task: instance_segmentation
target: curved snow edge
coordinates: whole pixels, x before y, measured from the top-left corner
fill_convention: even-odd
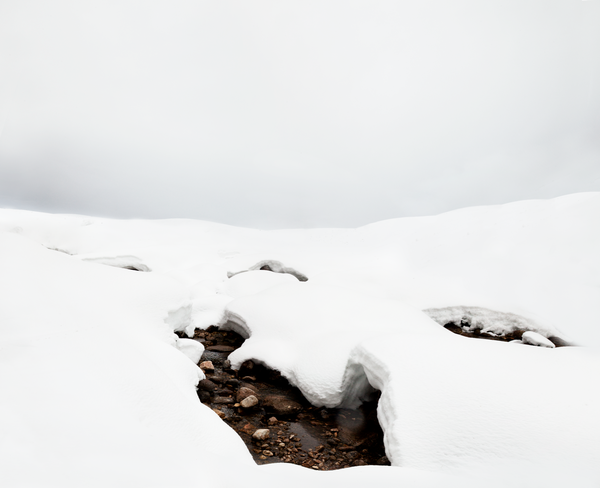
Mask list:
[[[391,383],[391,372],[387,365],[366,349],[362,344],[352,350],[342,384],[344,399],[342,406],[347,407],[355,407],[361,404],[374,389],[382,392],[378,402],[377,411],[378,422],[384,434],[384,448],[387,456],[393,466],[400,466],[399,441],[394,438],[393,431],[394,418],[391,398],[393,398]]]

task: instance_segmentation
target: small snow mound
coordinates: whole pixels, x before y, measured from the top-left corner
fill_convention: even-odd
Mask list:
[[[551,348],[555,348],[555,344],[545,337],[538,333],[532,331],[528,331],[523,333],[522,340],[524,344],[534,345],[535,346]]]
[[[240,273],[243,273],[247,271],[258,270],[271,271],[276,273],[280,273],[289,274],[295,277],[300,281],[308,281],[308,277],[302,273],[293,268],[285,266],[279,261],[275,260],[261,260],[256,264],[252,266],[247,270],[236,272],[229,272],[228,277],[230,278]]]
[[[233,299],[227,295],[207,291],[200,286],[198,286],[191,290],[190,301],[192,303],[191,320],[185,330],[188,337],[193,337],[195,329],[205,329],[220,322],[225,312],[225,306]]]
[[[203,345],[199,342],[193,339],[179,338],[176,342],[176,346],[178,350],[191,360],[194,364],[198,364],[202,355],[204,351]]]
[[[134,256],[127,255],[125,256],[103,257],[83,258],[84,261],[93,262],[110,266],[125,269],[144,272],[150,272],[151,270],[148,266],[142,263],[140,259]]]
[[[295,277],[288,274],[268,272],[264,270],[251,271],[239,273],[233,276],[220,286],[219,292],[234,299],[245,296],[253,295],[275,286],[297,282]]]
[[[193,335],[193,329],[191,335],[187,330],[191,323],[192,311],[192,304],[188,302],[184,302],[178,307],[169,311],[164,321],[174,332],[181,331],[186,331],[188,336]]]

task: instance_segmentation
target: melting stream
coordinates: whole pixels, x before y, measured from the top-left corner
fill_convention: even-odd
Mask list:
[[[289,462],[320,470],[327,470],[367,464],[389,465],[383,444],[383,433],[377,420],[377,398],[354,410],[317,408],[310,404],[301,393],[276,371],[250,361],[245,362],[237,372],[231,369],[227,356],[243,344],[244,339],[233,331],[219,331],[215,326],[203,331],[197,331],[194,338],[204,344],[205,351],[200,361],[207,378],[200,383],[198,393],[200,400],[211,408],[241,436],[257,463]],[[244,408],[241,403],[248,393],[258,398],[258,404]],[[268,429],[268,434],[259,440],[254,433],[262,429]],[[206,360],[212,363],[213,370],[207,367]]]

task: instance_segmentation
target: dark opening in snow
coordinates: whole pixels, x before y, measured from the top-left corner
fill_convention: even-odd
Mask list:
[[[241,346],[245,339],[233,331],[221,331],[213,326],[204,331],[197,330],[194,338],[204,344],[205,351],[199,363],[207,377],[199,383],[198,394],[201,401],[210,407],[241,436],[258,465],[285,461],[318,470],[329,470],[361,465],[389,465],[383,443],[383,433],[377,419],[377,405],[380,394],[377,390],[370,402],[363,403],[358,409],[322,408],[311,405],[297,388],[293,387],[279,372],[254,361],[245,361],[237,371],[233,370],[227,358],[231,352]]]
[[[516,314],[492,310],[480,307],[455,306],[437,309],[433,308],[424,310],[431,318],[453,333],[467,337],[509,342],[516,341],[532,345],[543,345],[547,347],[560,347],[573,345],[564,339],[555,335],[547,336],[541,333],[545,329],[531,320]]]

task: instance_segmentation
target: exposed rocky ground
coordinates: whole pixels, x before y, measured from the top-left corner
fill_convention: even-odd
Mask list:
[[[232,331],[219,331],[215,326],[203,331],[197,330],[194,338],[204,344],[205,350],[199,364],[207,376],[198,386],[199,399],[211,408],[241,436],[258,464],[281,462],[293,463],[319,470],[329,470],[361,465],[389,465],[383,445],[383,435],[376,416],[377,398],[355,410],[316,408],[306,401],[297,388],[293,387],[278,372],[251,361],[245,362],[238,371],[232,370],[227,356],[243,344],[243,338]]]
[[[450,322],[443,325],[446,329],[459,335],[467,337],[492,340],[498,341],[511,342],[515,341],[524,342],[523,336],[528,330],[515,330],[502,335],[491,334],[479,328],[472,327],[469,323],[462,322],[460,323]],[[547,339],[556,347],[562,347],[571,345],[562,338],[554,336],[551,336]]]
[[[541,328],[531,319],[512,313],[493,310],[481,307],[453,306],[440,308],[430,308],[422,311],[428,315],[436,322],[452,332],[466,337],[499,341],[522,343],[528,345],[547,347],[553,348],[573,345],[564,338],[553,335],[547,336],[535,331]]]
[[[237,371],[232,369],[228,359],[229,354],[241,346],[245,339],[233,331],[220,331],[214,326],[204,330],[196,330],[194,338],[204,344],[205,350],[199,365],[207,377],[198,384],[198,396],[203,403],[209,406],[241,436],[258,464],[281,462],[293,463],[319,470],[328,470],[363,465],[389,465],[383,445],[383,434],[377,420],[377,398],[355,410],[318,408],[311,405],[279,372],[252,361],[246,361]],[[486,333],[463,319],[460,323],[448,322],[443,326],[454,333],[468,337],[504,341],[524,341],[524,331],[517,330],[501,335]],[[558,337],[549,337],[550,341],[557,347],[570,345]]]

